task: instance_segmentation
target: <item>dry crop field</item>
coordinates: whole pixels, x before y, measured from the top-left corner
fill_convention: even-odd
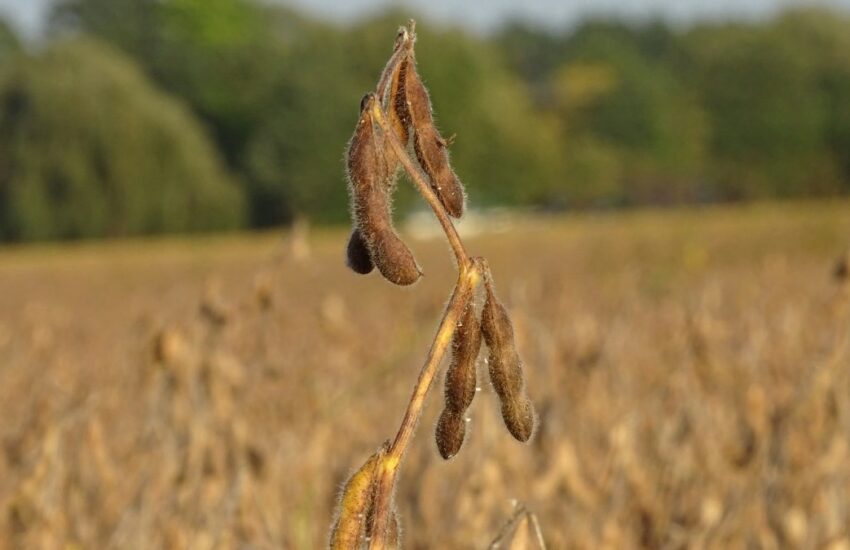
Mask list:
[[[515,324],[531,397],[540,416],[540,429],[529,445],[516,443],[502,427],[496,400],[486,383],[472,406],[469,438],[461,454],[445,463],[436,452],[432,430],[441,405],[439,380],[401,475],[396,501],[404,524],[404,548],[487,548],[520,501],[537,515],[549,548],[850,548],[850,284],[836,267],[850,246],[850,203],[835,202],[573,217],[525,222],[466,239],[469,251],[487,255]],[[325,543],[337,489],[352,469],[394,434],[455,274],[444,242],[410,240],[427,275],[414,290],[395,288],[377,275],[357,277],[342,262],[347,231],[317,231],[306,240],[269,235],[19,248],[0,250],[0,549],[321,548]]]

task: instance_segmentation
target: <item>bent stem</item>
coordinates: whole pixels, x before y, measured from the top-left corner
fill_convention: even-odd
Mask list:
[[[481,278],[478,265],[470,261],[470,267],[461,273],[438,329],[424,366],[421,371],[399,430],[389,450],[378,467],[378,473],[374,505],[375,513],[370,550],[384,550],[392,497],[400,464],[421,416],[425,400],[435,378],[440,364],[450,344],[459,319]]]

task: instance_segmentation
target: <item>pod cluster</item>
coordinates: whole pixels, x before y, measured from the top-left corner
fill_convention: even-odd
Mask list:
[[[476,394],[477,380],[477,369],[476,360],[483,341],[488,347],[487,364],[491,383],[499,399],[502,417],[508,430],[515,439],[525,443],[531,438],[535,425],[535,414],[533,406],[525,391],[522,362],[517,351],[512,323],[506,309],[496,296],[490,281],[485,285],[486,297],[479,322],[471,299],[467,305],[456,328],[452,343],[452,359],[445,377],[445,405],[436,425],[435,437],[439,453],[445,459],[449,459],[459,452],[466,434],[466,414]]]
[[[394,155],[387,149],[387,145],[372,115],[372,106],[377,99],[374,94],[367,94],[361,103],[360,118],[349,148],[347,162],[352,209],[355,226],[348,245],[348,265],[358,273],[369,273],[375,265],[386,279],[398,285],[409,285],[417,281],[421,275],[421,271],[412,253],[393,228],[391,214],[391,195],[395,185],[396,160]]]
[[[448,213],[457,219],[463,215],[465,201],[464,187],[450,165],[447,142],[435,127],[429,94],[417,72],[413,47],[415,39],[412,29],[401,28],[393,53],[379,80],[377,92],[364,96],[357,127],[348,147],[347,166],[352,215],[354,227],[347,248],[347,264],[355,273],[368,274],[376,267],[387,280],[399,285],[409,285],[417,281],[422,273],[411,251],[401,239],[392,224],[392,196],[400,163],[372,114],[372,109],[377,103],[388,118],[390,130],[403,145],[412,151],[431,187]]]

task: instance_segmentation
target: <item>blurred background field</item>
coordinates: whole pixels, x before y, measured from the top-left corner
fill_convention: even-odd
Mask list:
[[[521,502],[538,516],[549,548],[850,548],[850,7],[845,0],[821,4],[748,0],[734,3],[641,1],[600,12],[583,3],[531,0],[515,13],[492,1],[475,10],[444,0],[401,5],[364,0],[333,9],[323,0],[291,4],[242,0],[0,0],[0,550],[103,548],[322,548],[338,489],[352,469],[394,433],[455,277],[447,247],[407,183],[401,183],[394,216],[427,274],[413,289],[394,288],[378,276],[358,277],[343,265],[349,211],[342,160],[363,93],[373,88],[400,24],[417,17],[419,70],[432,93],[438,126],[447,137],[456,133],[451,160],[469,192],[471,209],[460,227],[471,253],[488,256],[502,297],[513,316],[541,429],[531,445],[519,445],[505,433],[488,383],[471,407],[471,439],[450,463],[440,460],[432,438],[441,392],[432,394],[396,494],[407,548],[486,548]]]
[[[541,417],[540,432],[528,447],[506,435],[488,383],[472,405],[470,439],[452,462],[441,461],[432,440],[440,393],[433,394],[402,475],[397,498],[408,548],[485,548],[511,513],[514,498],[536,512],[551,548],[847,548],[850,543],[850,285],[840,269],[850,230],[846,201],[520,220],[469,238],[470,251],[487,255],[514,318],[530,390]],[[443,241],[410,239],[427,274],[414,289],[391,288],[379,276],[356,277],[342,264],[344,230],[206,239],[175,239],[8,250],[0,258],[0,548],[320,548],[324,543],[337,488],[355,465],[394,432],[455,275]]]

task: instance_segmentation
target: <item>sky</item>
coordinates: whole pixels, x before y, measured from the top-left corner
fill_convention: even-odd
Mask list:
[[[414,13],[422,15],[436,21],[457,24],[482,32],[498,28],[505,20],[517,17],[538,25],[553,28],[568,26],[591,14],[615,15],[633,18],[650,18],[660,16],[674,22],[684,23],[707,18],[755,18],[768,16],[786,6],[826,5],[850,10],[850,0],[670,0],[405,0],[276,0],[282,3],[294,5],[314,14],[341,21],[367,16],[389,6],[408,8]],[[0,0],[0,13],[14,21],[20,30],[31,36],[37,34],[51,0]]]

